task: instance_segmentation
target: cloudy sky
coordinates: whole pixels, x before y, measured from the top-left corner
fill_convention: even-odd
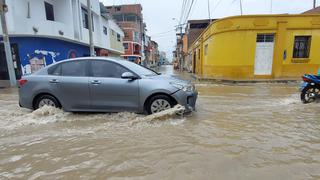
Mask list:
[[[113,5],[139,3],[143,5],[143,10],[144,20],[147,25],[147,34],[151,36],[153,40],[157,41],[159,44],[160,50],[166,52],[169,58],[172,58],[172,52],[176,43],[175,38],[175,27],[180,19],[183,0],[100,0],[106,5]],[[243,6],[243,14],[267,14],[271,13],[275,14],[292,13],[300,13],[312,8],[313,4],[313,0],[242,0]],[[220,18],[240,14],[240,0],[209,0],[210,4],[211,18]],[[189,19],[201,19],[208,18],[208,8],[207,0],[194,0],[193,10],[192,8]],[[179,19],[174,21],[173,18]],[[320,4],[320,0],[319,1],[318,5]]]

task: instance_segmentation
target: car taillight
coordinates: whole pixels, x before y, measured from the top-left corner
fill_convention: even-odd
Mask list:
[[[19,86],[22,86],[28,82],[26,79],[21,79],[17,82],[19,82]]]

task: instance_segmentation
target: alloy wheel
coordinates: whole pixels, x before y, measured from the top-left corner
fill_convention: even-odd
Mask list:
[[[171,106],[169,102],[167,100],[163,99],[158,99],[154,101],[153,102],[151,105],[151,112],[152,114],[160,112],[171,108]]]
[[[42,99],[39,103],[39,108],[44,107],[42,106],[47,106],[56,107],[56,105],[54,101],[50,99]]]

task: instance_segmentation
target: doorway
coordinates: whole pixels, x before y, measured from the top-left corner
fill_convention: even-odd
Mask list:
[[[4,44],[0,44],[0,80],[9,80],[9,76],[7,64],[6,57],[5,53]],[[20,58],[19,55],[18,49],[18,45],[16,44],[11,44],[12,58],[15,71],[16,77],[18,79],[20,79],[22,75]]]
[[[258,34],[257,37],[256,43],[255,62],[254,71],[254,75],[272,75],[272,70],[274,51],[274,34]]]

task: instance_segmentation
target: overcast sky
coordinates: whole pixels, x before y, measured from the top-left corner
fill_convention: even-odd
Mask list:
[[[176,42],[175,31],[175,27],[178,23],[174,18],[180,19],[183,0],[100,0],[106,5],[110,5],[129,4],[138,3],[142,4],[144,20],[147,25],[147,34],[151,36],[159,45],[160,51],[165,51],[170,59],[172,58],[172,53]],[[242,0],[243,6],[243,14],[267,14],[300,13],[312,8],[313,4],[313,0]],[[211,18],[220,18],[240,14],[240,0],[210,0],[210,4]],[[204,19],[209,17],[208,15],[207,0],[195,0],[194,3],[193,10],[191,11],[189,19]]]

